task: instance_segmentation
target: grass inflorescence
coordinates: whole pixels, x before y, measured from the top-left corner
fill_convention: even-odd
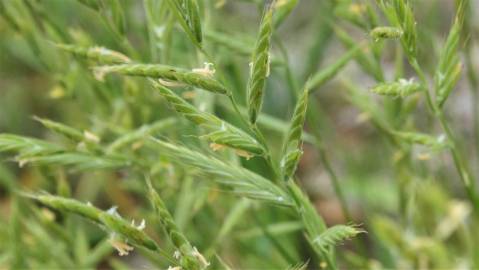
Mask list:
[[[141,268],[187,270],[222,269],[472,269],[479,268],[478,243],[479,194],[477,189],[479,130],[477,62],[477,4],[469,0],[445,1],[380,0],[374,1],[224,0],[175,0],[109,1],[77,0],[73,1],[0,1],[0,85],[0,269],[134,269]]]

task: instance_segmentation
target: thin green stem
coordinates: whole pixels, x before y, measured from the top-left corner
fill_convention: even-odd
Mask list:
[[[466,161],[464,160],[459,148],[458,144],[452,131],[449,126],[448,122],[444,115],[442,111],[438,111],[437,116],[440,123],[442,127],[445,132],[447,137],[451,144],[450,150],[457,172],[458,172],[465,187],[467,195],[471,201],[476,212],[479,211],[479,198],[476,193],[475,180],[472,178]]]
[[[467,162],[462,156],[459,149],[457,141],[452,131],[449,126],[448,122],[442,110],[436,104],[433,100],[428,86],[426,77],[424,73],[417,62],[416,58],[411,58],[413,59],[409,59],[411,65],[414,69],[419,77],[422,84],[424,85],[425,89],[426,98],[428,106],[439,122],[446,135],[447,138],[451,145],[450,151],[454,161],[454,165],[458,173],[465,188],[468,197],[471,201],[475,210],[476,214],[479,214],[479,198],[475,189],[475,180],[471,178],[471,174],[468,168]]]

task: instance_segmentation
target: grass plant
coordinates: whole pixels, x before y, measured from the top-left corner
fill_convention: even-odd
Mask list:
[[[67,0],[0,1],[0,224],[0,269],[173,269],[177,270],[240,269],[479,269],[479,197],[477,186],[479,150],[478,75],[478,5],[475,1],[355,0],[315,1],[295,0]]]

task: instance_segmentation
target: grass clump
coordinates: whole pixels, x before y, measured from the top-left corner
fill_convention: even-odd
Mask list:
[[[474,3],[466,0],[448,1],[422,1],[390,0],[366,1],[229,0],[55,1],[0,1],[0,82],[3,88],[0,100],[0,269],[206,269],[432,269],[479,268],[479,258],[475,243],[479,241],[479,197],[477,189],[479,130],[477,63],[477,39]]]

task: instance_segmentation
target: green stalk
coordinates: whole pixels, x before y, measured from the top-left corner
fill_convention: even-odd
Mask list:
[[[468,168],[467,163],[460,152],[457,141],[452,131],[449,126],[448,122],[442,110],[433,102],[427,82],[426,76],[417,62],[416,58],[411,58],[413,59],[409,59],[411,65],[419,76],[421,82],[425,88],[426,101],[430,110],[439,122],[442,128],[451,144],[451,148],[450,150],[452,158],[453,156],[454,165],[461,179],[461,181],[466,191],[467,196],[472,203],[475,211],[475,213],[479,215],[479,198],[476,191],[475,186],[475,180],[471,178],[472,176]]]
[[[473,205],[476,214],[479,214],[479,198],[476,189],[475,180],[472,176],[468,167],[467,163],[464,159],[461,153],[456,139],[442,111],[438,111],[437,114],[438,119],[442,127],[445,132],[447,137],[451,144],[451,148],[450,151],[457,171],[460,176],[466,190],[467,195],[471,201]]]

